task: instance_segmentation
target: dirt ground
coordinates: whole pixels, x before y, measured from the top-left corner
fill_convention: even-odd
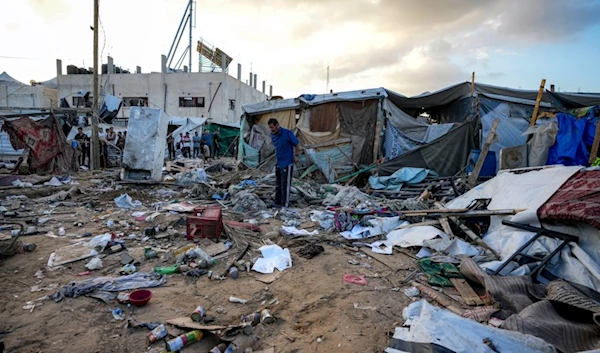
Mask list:
[[[114,272],[121,267],[118,253],[104,257],[102,269],[86,276],[79,276],[88,260],[79,261],[53,269],[47,267],[48,257],[57,248],[69,244],[74,239],[68,234],[82,234],[87,231],[97,235],[106,232],[105,221],[94,222],[94,218],[109,210],[118,211],[111,199],[127,191],[134,199],[139,198],[146,205],[155,200],[137,187],[131,186],[117,192],[91,193],[74,198],[77,207],[56,207],[54,219],[44,226],[55,233],[60,225],[66,228],[68,236],[52,238],[43,234],[22,237],[23,242],[36,243],[37,249],[30,253],[23,252],[4,260],[0,265],[0,310],[2,314],[0,337],[8,352],[139,352],[165,347],[162,341],[149,346],[146,337],[148,330],[144,328],[124,328],[126,321],[115,321],[109,309],[122,308],[126,318],[133,318],[139,322],[165,322],[170,319],[187,316],[196,306],[201,305],[215,318],[214,324],[225,325],[238,324],[241,316],[264,309],[264,300],[278,299],[278,304],[269,307],[277,320],[273,325],[258,325],[251,337],[257,338],[251,347],[256,351],[273,347],[275,352],[382,352],[387,347],[395,327],[402,324],[402,309],[411,302],[398,288],[403,288],[401,282],[416,265],[413,259],[401,253],[393,254],[393,264],[386,265],[359,251],[333,243],[321,243],[326,251],[311,259],[302,258],[296,253],[300,247],[291,247],[293,267],[282,272],[277,280],[269,284],[257,281],[252,273],[241,272],[238,279],[210,280],[206,275],[196,279],[180,274],[169,275],[165,285],[151,289],[154,295],[147,306],[138,308],[113,301],[109,304],[90,297],[67,298],[58,303],[47,299],[32,311],[23,309],[27,302],[54,293],[56,289],[32,292],[31,287],[61,286],[71,282],[102,275],[119,276]],[[137,271],[151,272],[154,267],[172,265],[164,256],[148,260],[143,257],[143,247],[149,244],[124,237],[129,254],[141,263]],[[141,235],[148,223],[133,221],[130,210],[111,214],[115,221],[126,220],[141,230],[131,232]],[[181,352],[206,352],[215,345],[208,338],[184,348]],[[183,236],[153,242],[161,248],[174,249],[187,243]],[[343,282],[342,277],[346,274],[365,275],[368,283],[364,286]],[[40,213],[49,208],[30,199],[27,207],[34,213]],[[228,301],[230,295],[246,299],[248,304],[235,304]],[[183,216],[170,214],[159,217],[158,222],[167,222]],[[262,226],[264,235],[278,226],[277,221]],[[95,210],[84,206],[90,200],[97,200]],[[82,229],[71,225],[75,221],[84,223]],[[41,270],[44,277],[40,280],[33,274]],[[246,258],[258,255],[254,248]],[[170,333],[179,333],[172,326],[168,326]],[[227,261],[227,256],[219,261],[219,265]],[[229,252],[234,256],[235,246]]]

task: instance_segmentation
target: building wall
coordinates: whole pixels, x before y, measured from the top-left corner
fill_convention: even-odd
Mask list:
[[[151,73],[147,74],[113,74],[100,76],[101,88],[101,94],[111,94],[122,99],[128,97],[146,97],[148,101],[148,107],[160,108],[166,112],[168,116],[206,117],[216,122],[239,123],[239,118],[242,113],[241,106],[244,104],[260,102],[266,100],[266,95],[227,74],[221,73]],[[67,101],[72,105],[72,96],[81,90],[93,92],[93,75],[59,75],[58,80],[58,97],[67,97]],[[204,107],[179,107],[179,97],[204,97]],[[129,107],[123,107],[118,116],[124,118],[129,117]],[[230,100],[235,100],[233,110]]]
[[[49,108],[58,106],[57,105],[58,90],[49,88],[40,85],[34,86],[0,85],[0,108]]]

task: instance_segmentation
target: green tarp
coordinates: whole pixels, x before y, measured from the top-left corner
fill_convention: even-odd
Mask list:
[[[216,123],[212,123],[210,124],[205,124],[204,128],[208,130],[213,134],[218,128],[219,132],[220,140],[219,144],[220,148],[220,154],[227,156],[235,156],[235,152],[237,149],[237,143],[233,143],[235,139],[239,136],[240,132],[239,128],[227,125]]]

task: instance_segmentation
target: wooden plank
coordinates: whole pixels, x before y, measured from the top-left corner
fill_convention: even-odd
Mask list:
[[[466,281],[465,279],[455,278],[451,278],[450,280],[454,286],[468,305],[485,305],[481,299],[475,292],[472,288]]]
[[[475,76],[475,72],[472,72],[471,80],[471,84],[470,95],[472,97],[474,97],[474,92]]]
[[[493,123],[490,131],[481,151],[479,157],[475,166],[467,182],[467,186],[472,189],[476,184],[480,173],[488,153],[492,142],[495,136],[496,130],[500,122],[499,118],[496,118]]]
[[[380,120],[378,120],[376,124],[375,139],[374,138],[373,151],[373,163],[376,163],[378,159],[379,145],[380,136],[382,125]]]
[[[444,231],[450,238],[454,238],[455,236],[453,233],[449,223],[449,221],[447,217],[441,217],[439,220],[440,223]]]
[[[538,92],[536,99],[536,101],[530,125],[534,126],[538,116],[539,108],[543,96],[544,86],[545,88],[546,79],[542,79]]]
[[[593,164],[597,156],[600,143],[600,123],[597,123],[594,140],[593,143],[590,154],[589,163]]]
[[[455,213],[466,212],[470,210],[467,208],[461,208],[459,209],[433,209],[415,210],[411,210],[399,211],[398,213],[409,215],[413,214],[417,214],[438,213]]]
[[[351,143],[351,138],[341,138],[343,139],[339,139],[331,141],[309,145],[304,145],[303,148],[308,149],[314,149],[322,147],[326,147],[331,146],[335,144],[342,144]]]

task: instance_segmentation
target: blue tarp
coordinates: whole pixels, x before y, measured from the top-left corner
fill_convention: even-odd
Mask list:
[[[349,159],[352,155],[352,144],[347,144],[333,148],[317,152],[313,149],[308,149],[307,154],[312,162],[321,170],[330,183],[339,177],[339,174],[350,173],[355,169]]]
[[[439,175],[433,171],[427,169],[419,168],[404,167],[398,170],[389,176],[376,177],[374,176],[369,177],[369,182],[372,188],[378,190],[386,189],[384,190],[396,191],[400,190],[405,183],[412,184],[421,182],[428,176],[436,177]]]
[[[559,130],[554,145],[550,147],[547,165],[560,164],[567,166],[582,165],[588,165],[589,153],[590,146],[593,144],[598,117],[594,115],[595,109],[590,109],[588,115],[580,118],[568,113],[558,113],[557,115]]]

